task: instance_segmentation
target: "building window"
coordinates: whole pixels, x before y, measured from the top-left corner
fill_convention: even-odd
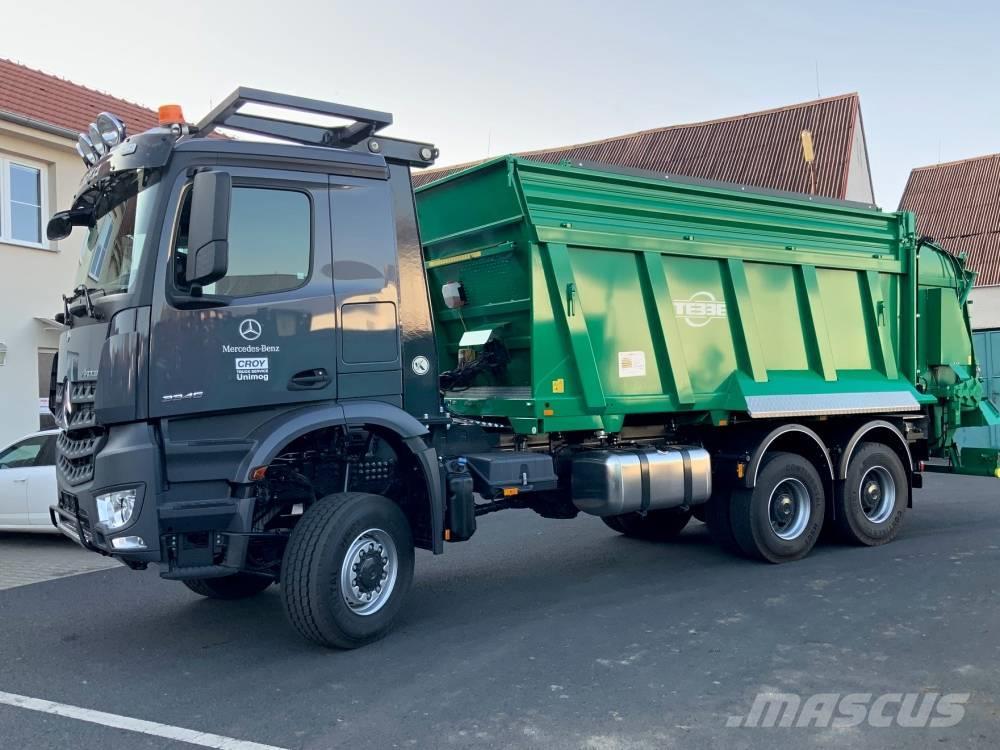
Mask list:
[[[38,395],[39,417],[39,430],[54,429],[56,425],[53,417],[48,408],[50,391],[53,384],[53,368],[57,352],[51,349],[38,349],[37,355],[38,363]]]
[[[20,158],[0,157],[0,242],[48,248],[44,235],[44,222],[47,214],[46,199],[46,169],[44,165]]]

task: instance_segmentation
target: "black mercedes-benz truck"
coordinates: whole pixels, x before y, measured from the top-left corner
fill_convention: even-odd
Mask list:
[[[238,89],[195,127],[172,105],[160,109],[160,127],[133,135],[110,113],[102,113],[77,145],[89,168],[71,207],[51,217],[46,234],[59,240],[78,226],[88,229],[78,280],[57,317],[65,326],[52,375],[49,406],[60,425],[53,524],[84,547],[142,569],[150,563],[202,596],[230,599],[252,596],[278,581],[288,619],[302,635],[325,646],[357,647],[386,633],[411,586],[415,547],[440,553],[445,543],[469,540],[479,515],[521,507],[553,519],[595,514],[619,534],[651,540],[671,540],[696,516],[724,548],[774,563],[807,556],[825,524],[859,545],[885,544],[895,536],[930,456],[943,459],[937,470],[1000,478],[998,452],[954,447],[957,426],[1000,422],[977,380],[966,305],[973,278],[956,258],[914,236],[912,214],[885,215],[855,204],[722,188],[717,185],[575,165],[532,165],[509,156],[443,179],[418,194],[426,238],[421,246],[410,171],[437,159],[433,145],[384,137],[389,114],[251,89]],[[780,289],[799,316],[786,332],[802,357],[772,359],[772,378],[753,313],[748,277],[761,289]],[[850,341],[869,341],[870,359],[852,358],[840,379],[823,304],[839,305]],[[254,141],[227,137],[229,130],[265,137]]]
[[[381,137],[390,114],[242,88],[195,126],[186,125],[177,107],[161,108],[161,127],[131,136],[114,116],[104,112],[77,147],[89,168],[71,208],[53,216],[47,236],[62,239],[77,225],[89,228],[76,289],[65,297],[60,320],[66,325],[52,377],[50,407],[58,422],[58,502],[51,510],[54,524],[80,544],[136,568],[159,563],[164,578],[180,580],[199,594],[219,598],[247,597],[283,578],[289,619],[302,634],[321,643],[351,648],[379,636],[389,625],[412,578],[414,545],[440,553],[444,537],[444,480],[429,430],[443,421],[431,318],[415,215],[409,167],[431,165],[438,154],[432,145]],[[274,116],[273,111],[308,113],[347,124],[311,125]],[[212,132],[218,127],[272,137],[270,142],[231,139]],[[265,116],[241,112],[247,103],[270,109]],[[332,496],[319,513],[308,512],[318,498]],[[297,527],[299,544],[288,545],[291,529]]]

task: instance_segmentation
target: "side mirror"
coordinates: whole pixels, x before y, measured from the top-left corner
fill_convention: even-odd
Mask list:
[[[207,285],[225,276],[228,266],[228,231],[232,183],[230,173],[206,170],[195,175],[193,182],[188,238],[188,249],[185,270],[185,279],[188,285]]]
[[[55,241],[63,239],[69,236],[74,226],[94,226],[94,220],[92,211],[80,209],[72,209],[54,214],[49,221],[46,228],[46,236],[48,240]]]

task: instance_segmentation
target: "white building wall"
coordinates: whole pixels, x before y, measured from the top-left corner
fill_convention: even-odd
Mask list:
[[[0,368],[0,446],[39,428],[39,387],[38,348],[58,348],[58,332],[38,321],[35,317],[51,318],[62,309],[61,295],[72,289],[79,263],[83,232],[77,230],[71,237],[59,242],[46,243],[47,250],[0,241],[0,344],[6,346],[5,362]],[[52,212],[69,207],[84,170],[72,140],[0,119],[0,158],[28,160],[39,163],[45,176],[43,202],[43,226]]]
[[[1000,329],[1000,286],[991,286],[974,288],[969,298],[972,302],[970,314],[973,330],[994,329]]]
[[[859,112],[856,116],[853,139],[848,170],[846,192],[845,198],[849,200],[873,204],[875,202],[862,120]]]

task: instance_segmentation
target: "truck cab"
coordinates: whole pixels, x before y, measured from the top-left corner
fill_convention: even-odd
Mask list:
[[[197,126],[186,125],[175,108],[167,108],[160,128],[130,136],[112,115],[101,115],[102,143],[81,136],[80,150],[90,166],[71,209],[53,218],[48,233],[55,238],[80,225],[89,231],[75,291],[66,295],[62,319],[66,325],[53,375],[50,405],[62,431],[58,443],[59,498],[52,510],[54,524],[85,547],[138,567],[160,562],[166,577],[197,582],[203,590],[234,580],[261,586],[276,579],[287,531],[316,495],[315,481],[300,475],[295,462],[308,453],[310,472],[322,472],[324,489],[396,495],[418,545],[440,552],[442,519],[437,460],[423,440],[430,425],[443,420],[437,385],[434,342],[410,184],[410,166],[431,164],[438,152],[430,145],[381,137],[378,132],[392,121],[388,114],[240,88]],[[300,125],[290,134],[284,121],[240,113],[248,103],[347,121],[331,127]],[[212,136],[217,126],[295,140],[281,144]],[[265,472],[284,500],[264,512],[258,494]],[[412,471],[427,476],[410,487],[402,473]],[[337,447],[336,470],[320,468]],[[280,449],[287,462],[271,466]]]

